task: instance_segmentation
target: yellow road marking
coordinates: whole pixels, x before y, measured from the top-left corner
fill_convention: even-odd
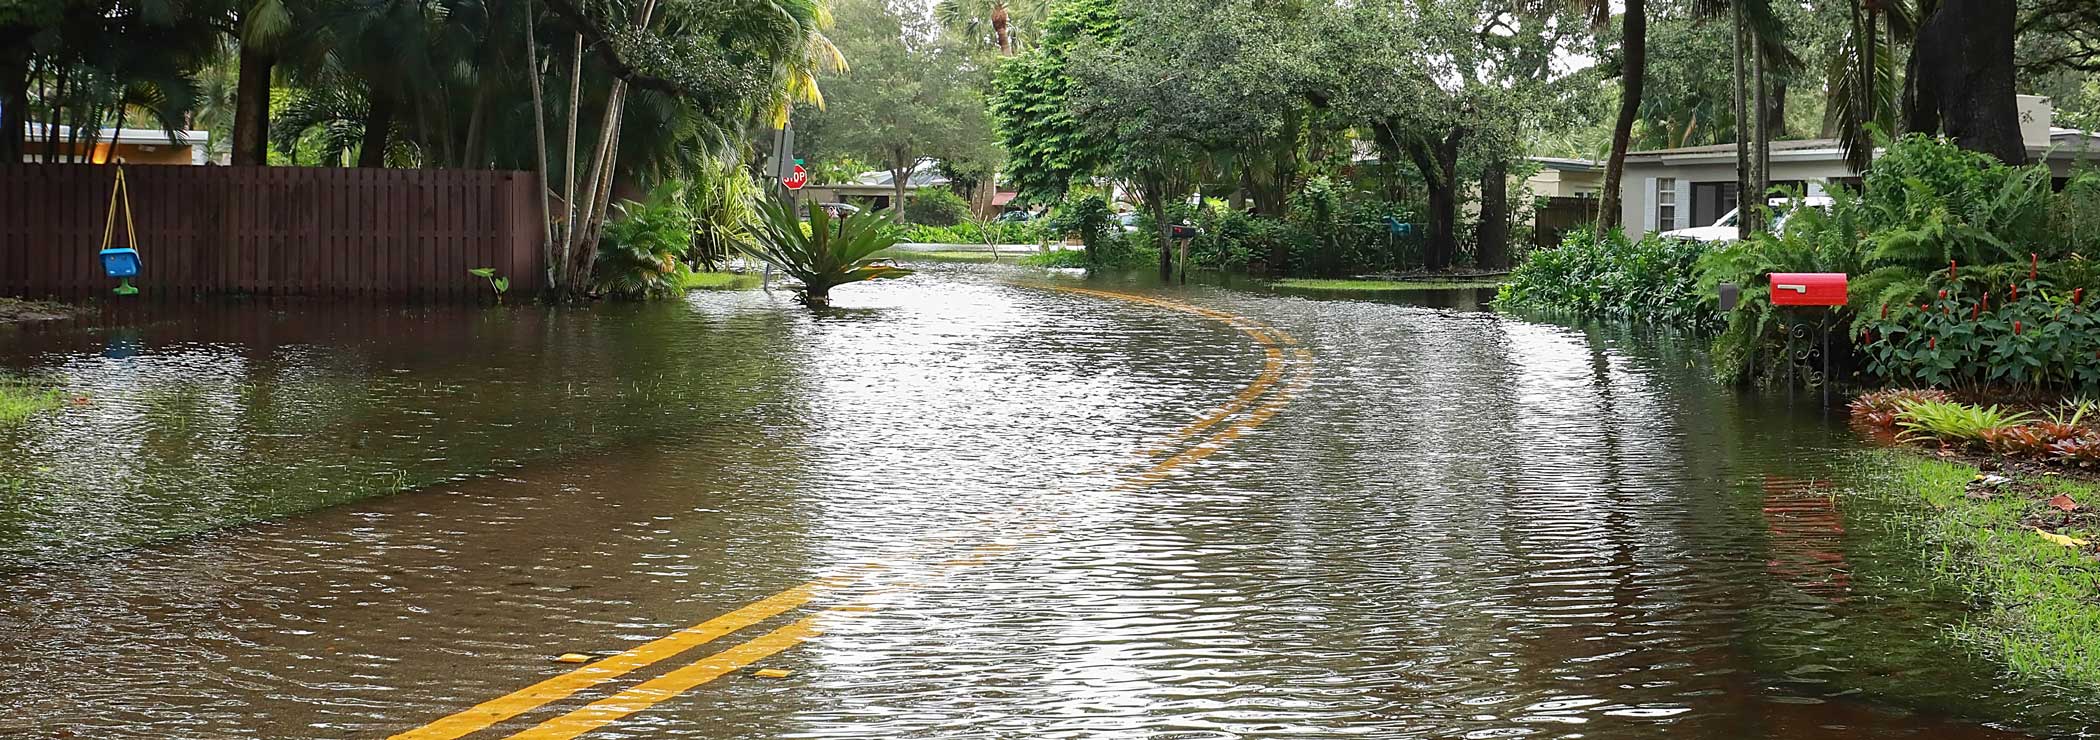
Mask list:
[[[809,603],[819,587],[843,587],[865,576],[820,578],[660,639],[474,707],[412,731],[393,736],[390,740],[451,740],[489,727]],[[567,739],[585,734],[792,647],[820,633],[816,623],[826,615],[866,613],[878,608],[864,600],[814,614],[511,736],[531,740]],[[1311,356],[1290,334],[1217,310],[1135,295],[1061,286],[1064,291],[1147,304],[1220,320],[1264,346],[1264,368],[1252,383],[1219,408],[1209,411],[1145,454],[1153,455],[1240,412],[1280,382],[1287,363],[1279,343],[1292,349],[1291,358],[1303,361]],[[1274,393],[1251,413],[1197,445],[1164,460],[1115,489],[1131,490],[1165,478],[1172,470],[1215,454],[1231,441],[1276,415],[1304,383],[1301,378]],[[972,549],[981,555],[942,561],[940,567],[979,566],[1014,547],[996,541]],[[923,587],[927,582],[913,579],[883,591],[907,591]],[[1036,530],[1018,535],[1029,539],[1044,536],[1044,531]],[[880,564],[866,564],[867,571],[883,568]]]
[[[512,740],[563,740],[591,732],[627,716],[794,646],[819,633],[817,622],[829,612],[812,615],[728,649],[511,736]]]
[[[639,669],[806,604],[823,582],[809,582],[733,611],[566,673],[552,677],[510,694],[477,705],[414,730],[392,736],[392,740],[449,740],[467,735]]]

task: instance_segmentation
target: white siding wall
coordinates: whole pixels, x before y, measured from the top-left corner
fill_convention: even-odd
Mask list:
[[[1678,183],[1678,228],[1710,225],[1688,223],[1692,216],[1691,187],[1693,183],[1734,181],[1736,175],[1733,161],[1716,164],[1672,165],[1650,162],[1627,162],[1623,180],[1626,186],[1622,195],[1622,221],[1629,235],[1637,237],[1652,229],[1655,222],[1653,192],[1655,178],[1675,178]],[[1800,180],[1809,181],[1811,194],[1820,191],[1820,182],[1832,178],[1850,177],[1850,171],[1839,159],[1805,161],[1772,161],[1771,180]]]

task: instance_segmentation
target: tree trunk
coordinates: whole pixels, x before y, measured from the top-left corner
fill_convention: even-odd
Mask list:
[[[1164,178],[1157,175],[1149,175],[1143,178],[1143,195],[1154,222],[1159,253],[1159,267],[1161,280],[1165,281],[1171,279],[1173,264],[1172,248],[1172,225],[1167,221],[1165,205],[1166,196]]]
[[[0,37],[0,163],[18,163],[24,161],[26,150],[30,57],[27,39],[8,34]]]
[[[273,56],[243,44],[239,52],[236,106],[232,136],[232,165],[268,165],[267,151],[271,90],[271,75],[275,60]]]
[[[1495,158],[1484,164],[1480,186],[1480,219],[1476,232],[1476,266],[1483,270],[1497,271],[1509,269],[1509,236],[1508,165],[1506,160]]]
[[[357,168],[383,168],[393,122],[395,105],[391,97],[376,93],[370,93],[368,103],[368,109],[360,142]]]
[[[1466,133],[1464,127],[1450,130],[1441,140],[1429,141],[1418,138],[1409,141],[1409,152],[1427,185],[1430,233],[1423,255],[1425,269],[1433,271],[1448,269],[1456,252],[1457,181],[1456,172],[1459,145]]]
[[[1622,226],[1621,193],[1625,158],[1630,145],[1631,131],[1637,120],[1645,81],[1647,20],[1645,16],[1645,0],[1627,0],[1622,22],[1622,45],[1623,63],[1620,107],[1613,131],[1612,143],[1600,196],[1598,226],[1601,232]]]
[[[905,206],[906,205],[908,180],[916,167],[902,170],[892,169],[891,173],[893,177],[893,198],[891,209],[896,223],[900,225],[907,223]]]
[[[1985,153],[2011,164],[2024,164],[2027,156],[2020,132],[2015,94],[2013,45],[2017,10],[2015,0],[1945,0],[1921,25],[1911,52],[1905,98],[1905,130],[1928,133],[1943,132],[1963,148]]]
[[[1769,125],[1769,81],[1766,72],[1768,61],[1754,32],[1751,37],[1751,49],[1750,58],[1754,91],[1753,103],[1756,111],[1752,155],[1751,189],[1748,202],[1754,206],[1764,206],[1770,185],[1769,166],[1771,131]],[[1751,209],[1743,212],[1738,220],[1750,225],[1754,230],[1762,232],[1766,220],[1762,210]],[[1679,204],[1679,210],[1688,208],[1688,204]],[[1739,206],[1745,198],[1739,196]]]

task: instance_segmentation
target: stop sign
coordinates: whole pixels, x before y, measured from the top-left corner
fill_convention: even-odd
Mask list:
[[[791,190],[799,190],[806,185],[808,180],[806,171],[803,165],[797,163],[793,168],[791,175],[781,181],[784,186]]]

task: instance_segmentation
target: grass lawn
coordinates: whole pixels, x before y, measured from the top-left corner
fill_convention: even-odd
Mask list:
[[[2016,672],[2035,679],[2100,687],[2100,570],[2093,539],[2100,538],[2100,484],[2022,471],[1998,471],[2011,481],[1988,488],[1979,482],[1980,468],[1963,462],[1934,459],[1914,452],[1887,451],[1894,472],[1869,488],[1871,493],[1925,505],[1913,534],[1920,538],[1938,567],[1986,606],[1984,615],[1964,626],[1962,637],[2001,657]]]
[[[34,414],[61,406],[63,402],[63,395],[59,390],[38,382],[0,375],[0,429],[21,424]]]
[[[1284,279],[1276,281],[1271,285],[1278,288],[1292,290],[1346,292],[1370,292],[1493,288],[1500,284],[1498,280],[1487,279],[1475,280],[1454,279],[1448,280],[1398,281],[1347,279]]]
[[[763,276],[757,273],[711,272],[696,271],[687,274],[682,280],[681,287],[687,290],[744,290],[760,288]]]

